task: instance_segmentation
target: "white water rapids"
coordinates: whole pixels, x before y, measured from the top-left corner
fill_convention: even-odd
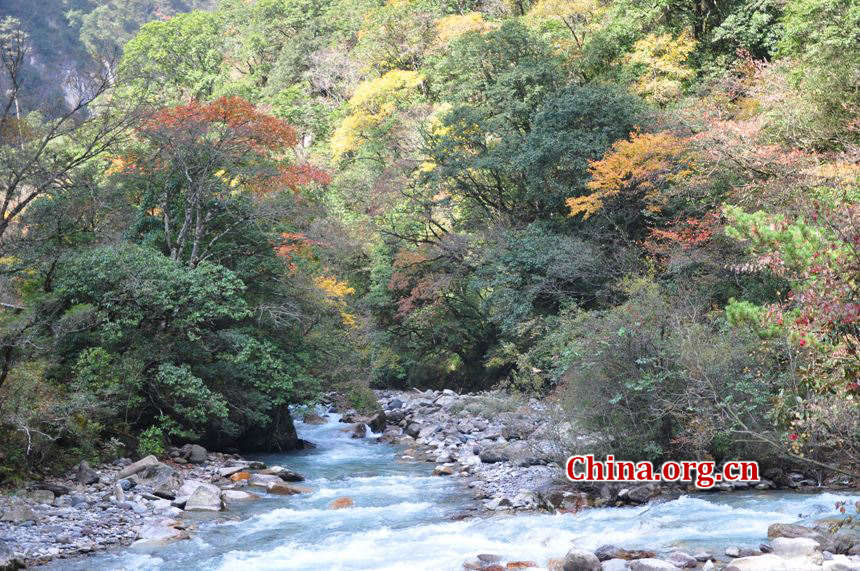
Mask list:
[[[689,496],[657,504],[637,507],[589,509],[576,514],[502,515],[454,521],[450,518],[471,503],[471,495],[458,479],[431,476],[432,464],[399,462],[395,446],[374,443],[373,439],[351,440],[335,416],[327,425],[313,426],[297,423],[300,436],[315,443],[317,448],[294,454],[269,455],[262,458],[266,463],[282,465],[304,474],[314,493],[300,496],[269,496],[230,512],[228,521],[187,514],[187,519],[200,518],[200,527],[191,539],[157,547],[132,547],[75,561],[61,561],[49,568],[86,570],[99,569],[219,570],[278,569],[301,570],[461,570],[463,562],[480,553],[494,553],[508,560],[529,560],[545,566],[549,558],[563,557],[571,546],[593,549],[604,544],[661,551],[709,549],[720,552],[729,545],[757,547],[766,537],[768,524],[837,515],[833,506],[837,500],[860,501],[860,495],[796,494],[777,492],[743,492]],[[327,510],[333,498],[349,495],[355,502],[354,509]]]

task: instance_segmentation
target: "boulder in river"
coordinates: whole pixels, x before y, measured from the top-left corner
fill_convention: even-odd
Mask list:
[[[349,497],[344,496],[334,499],[329,505],[329,509],[342,509],[354,507],[354,501]]]
[[[189,497],[185,505],[185,511],[193,512],[194,511],[207,511],[214,512],[223,510],[223,504],[221,496],[221,491],[217,486],[206,483],[201,483]]]
[[[637,559],[654,558],[656,554],[652,551],[642,550],[629,550],[613,545],[602,545],[594,553],[600,561],[605,561],[611,559],[636,560]]]
[[[260,496],[255,494],[238,490],[225,490],[221,492],[222,499],[227,504],[242,502],[253,501],[260,499]]]
[[[279,480],[280,481],[270,483],[266,488],[267,492],[271,494],[286,495],[290,495],[307,493],[311,493],[314,491],[309,488],[286,482]]]
[[[601,565],[596,555],[590,551],[574,548],[567,553],[562,567],[563,571],[601,571]]]
[[[788,538],[803,537],[812,538],[817,540],[821,538],[821,534],[811,528],[796,524],[778,523],[769,525],[768,530],[768,538],[775,539],[773,538],[784,537]]]
[[[438,476],[448,476],[453,475],[454,471],[451,466],[445,466],[441,465],[435,467],[431,475]]]
[[[813,555],[820,549],[820,544],[816,541],[810,538],[801,537],[791,538],[780,537],[776,538],[772,541],[773,554],[786,558],[801,557],[805,557]]]
[[[723,571],[774,571],[792,569],[804,569],[817,568],[817,566],[813,567],[811,563],[806,566],[800,566],[800,562],[795,562],[799,564],[797,567],[786,567],[786,560],[773,554],[764,554],[764,555],[739,558],[731,561],[729,565],[725,567]]]
[[[417,438],[421,430],[421,424],[414,422],[407,424],[405,430],[406,434],[414,438]]]
[[[386,416],[384,412],[380,411],[367,419],[366,423],[370,428],[372,432],[377,433],[381,433],[384,431],[386,424]]]
[[[326,419],[319,415],[313,412],[308,412],[304,414],[302,421],[306,424],[313,425],[321,425],[326,423]]]
[[[630,489],[627,494],[627,498],[632,502],[640,504],[645,503],[652,498],[658,496],[661,491],[660,485],[649,483],[638,486],[636,486]]]
[[[694,556],[681,551],[676,551],[669,554],[666,559],[678,568],[693,568],[697,567],[698,561]]]
[[[247,481],[249,486],[261,488],[267,488],[270,484],[281,483],[284,481],[279,476],[266,474],[252,473]]]
[[[138,532],[138,538],[135,544],[158,544],[180,539],[187,539],[189,536],[186,531],[178,529],[176,520],[162,518],[150,520],[144,523],[140,528]]]
[[[365,438],[366,434],[366,426],[363,422],[359,422],[350,426],[346,431],[350,433],[350,437],[356,439],[360,439]]]

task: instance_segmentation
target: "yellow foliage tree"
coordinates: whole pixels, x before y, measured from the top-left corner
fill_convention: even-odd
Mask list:
[[[534,22],[553,20],[561,22],[570,33],[576,49],[581,50],[585,42],[588,32],[592,29],[602,10],[597,0],[540,0],[532,6],[527,15],[527,20]]]
[[[380,126],[400,108],[412,100],[416,93],[417,87],[425,80],[419,72],[400,70],[392,70],[377,78],[360,83],[348,103],[349,114],[345,117],[332,136],[330,144],[333,157],[338,159],[348,152],[356,150],[368,139],[369,131]]]
[[[343,324],[348,327],[355,327],[356,323],[356,316],[347,312],[347,304],[346,300],[347,296],[354,294],[355,290],[345,281],[340,281],[336,277],[324,276],[315,277],[315,284],[323,293],[328,304],[337,309],[341,317]]]
[[[663,191],[665,186],[680,182],[692,174],[692,163],[685,140],[666,132],[649,134],[632,133],[629,140],[617,141],[601,160],[591,162],[589,168],[591,179],[586,186],[594,192],[588,195],[568,198],[565,202],[570,209],[569,216],[583,215],[583,219],[587,219],[603,208],[606,201],[622,194],[630,198],[643,201],[645,212],[658,213],[665,204],[667,198]]]
[[[657,35],[651,34],[635,43],[632,51],[626,58],[628,63],[641,67],[643,71],[634,87],[636,92],[646,98],[660,105],[665,105],[677,99],[680,95],[683,82],[693,77],[694,71],[685,65],[688,56],[696,48],[696,42],[691,33],[686,30],[674,38],[668,34]]]
[[[437,47],[444,47],[463,34],[474,31],[483,33],[494,26],[484,20],[482,14],[478,12],[471,12],[464,14],[456,14],[445,16],[436,21],[437,34]]]

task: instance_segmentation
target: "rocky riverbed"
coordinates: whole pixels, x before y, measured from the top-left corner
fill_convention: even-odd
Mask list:
[[[190,512],[220,512],[228,510],[232,504],[257,500],[261,492],[288,495],[307,491],[295,482],[303,480],[302,476],[285,468],[244,460],[237,455],[208,452],[199,445],[187,445],[182,448],[171,449],[167,458],[160,460],[151,455],[134,462],[126,458],[94,468],[83,462],[65,477],[34,483],[12,494],[0,496],[0,570],[13,569],[134,543],[157,543],[188,538],[196,523],[183,517]]]
[[[486,511],[549,511],[566,514],[590,507],[617,506],[646,503],[697,491],[691,484],[573,483],[564,478],[562,442],[575,439],[570,426],[559,422],[560,413],[545,402],[517,400],[496,391],[479,395],[459,395],[450,390],[440,391],[380,392],[378,396],[387,422],[381,440],[406,445],[403,459],[423,459],[437,464],[433,473],[443,476],[463,477]],[[684,568],[724,568],[731,571],[783,569],[860,569],[860,516],[849,516],[818,519],[813,526],[774,524],[767,530],[770,541],[755,549],[727,546],[723,553],[671,553],[663,559],[657,559],[654,552],[628,550],[607,544],[592,552],[575,549],[549,566],[566,570],[630,569],[643,571]],[[807,474],[773,469],[758,481],[718,483],[713,492],[789,489],[800,491],[822,490],[819,482]],[[465,562],[465,569],[504,569],[489,553],[485,558]],[[829,483],[840,489],[857,491],[854,481],[839,477]],[[860,501],[847,510],[860,512]],[[587,444],[588,436],[580,436],[582,444]],[[357,420],[346,414],[344,420]]]
[[[565,478],[563,464],[572,445],[586,448],[598,437],[574,433],[573,427],[563,421],[560,411],[543,401],[517,399],[500,392],[489,392],[478,395],[459,395],[450,390],[440,391],[379,391],[378,396],[385,418],[385,427],[381,440],[403,444],[406,448],[402,457],[436,462],[439,474],[465,477],[485,509],[495,511],[551,510],[565,512],[583,508],[642,504],[659,497],[677,497],[680,493],[700,491],[688,483],[572,483]],[[795,471],[771,469],[760,480],[744,482],[719,482],[712,492],[789,489],[799,491],[820,491],[824,488],[814,476]],[[855,482],[845,477],[829,480],[827,489],[857,490]],[[358,420],[357,416],[347,413],[342,421]]]
[[[542,566],[556,571],[618,569],[651,570],[688,568],[744,570],[785,569],[860,570],[860,522],[850,502],[844,515],[832,510],[819,512],[818,519],[802,516],[805,525],[790,524],[791,515],[767,528],[767,541],[758,546],[738,544],[705,549],[667,550],[661,518],[692,525],[693,533],[681,537],[697,537],[703,519],[679,510],[681,504],[713,508],[712,503],[678,496],[688,490],[673,485],[574,485],[562,476],[563,443],[580,437],[587,446],[589,436],[574,436],[549,403],[514,399],[502,393],[459,395],[449,391],[379,392],[380,412],[367,417],[350,410],[332,416],[333,407],[322,407],[303,416],[304,430],[325,439],[325,454],[304,456],[294,464],[301,472],[318,470],[314,462],[324,463],[323,477],[305,488],[302,475],[284,467],[246,460],[236,455],[209,452],[195,444],[169,450],[165,458],[122,459],[95,468],[83,463],[65,477],[34,484],[0,499],[0,571],[132,544],[147,547],[192,545],[181,541],[194,533],[197,526],[236,517],[288,524],[302,513],[340,527],[356,518],[326,515],[340,509],[377,516],[375,504],[362,507],[361,502],[382,502],[394,491],[386,488],[396,482],[397,492],[411,498],[411,484],[397,476],[382,478],[379,491],[374,488],[374,475],[352,474],[355,489],[336,485],[338,463],[366,462],[365,469],[396,452],[411,471],[423,472],[415,462],[428,462],[424,481],[460,483],[450,489],[471,490],[474,500],[459,504],[451,523],[416,527],[431,535],[420,541],[445,541],[454,526],[466,526],[451,538],[467,531],[477,544],[516,547],[510,555],[528,555],[528,545],[495,541],[495,536],[510,534],[520,521],[524,532],[545,533],[544,547],[531,551],[535,559],[503,557],[492,552],[464,551],[461,567],[491,571]],[[556,543],[572,524],[590,532],[601,529],[618,512],[620,522],[605,529],[613,531],[628,518],[653,518],[654,532],[664,538],[645,541],[641,532],[622,543],[601,545],[593,539]],[[774,472],[759,481],[720,488],[744,495],[780,487],[806,491],[818,485],[810,475],[793,472]],[[277,496],[285,496],[290,509],[265,508]],[[295,567],[290,555],[281,555],[276,544],[273,548],[287,568]],[[291,456],[281,456],[268,463],[292,465]],[[765,537],[761,516],[752,537]],[[371,441],[401,445],[396,449],[377,448]],[[397,504],[414,509],[434,509],[420,503]],[[356,531],[350,541],[364,542],[363,532]],[[496,522],[495,534],[484,530],[484,524]],[[319,559],[312,543],[300,545]],[[403,540],[415,541],[406,527]],[[762,506],[777,501],[768,495]]]

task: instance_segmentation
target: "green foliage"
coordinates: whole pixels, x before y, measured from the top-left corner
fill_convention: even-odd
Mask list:
[[[843,0],[798,0],[787,3],[783,23],[785,31],[779,46],[780,53],[794,60],[789,72],[792,82],[800,92],[800,98],[811,101],[813,117],[807,119],[815,133],[812,145],[819,148],[841,148],[858,142],[856,126],[851,126],[860,112],[860,93],[856,71],[860,55],[860,6],[855,2]]]
[[[141,432],[139,437],[137,451],[141,457],[152,455],[159,457],[163,456],[165,452],[164,437],[162,429],[157,426],[152,426]]]
[[[189,98],[205,100],[214,94],[223,64],[223,49],[224,35],[219,17],[215,14],[197,11],[178,15],[166,21],[151,22],[143,26],[138,34],[126,44],[118,72],[122,80],[123,89],[134,95],[144,94],[162,103],[183,101]]]
[[[719,317],[683,313],[683,299],[671,296],[656,284],[638,280],[629,285],[630,297],[625,303],[604,312],[581,313],[566,325],[574,353],[569,359],[570,367],[563,376],[566,411],[574,420],[606,437],[606,450],[621,457],[660,460],[680,454],[700,458],[721,453],[731,455],[762,451],[747,448],[744,435],[747,430],[770,430],[767,420],[770,399],[779,386],[780,372],[773,357],[755,352],[756,337],[728,329]],[[725,442],[731,434],[731,447]]]

